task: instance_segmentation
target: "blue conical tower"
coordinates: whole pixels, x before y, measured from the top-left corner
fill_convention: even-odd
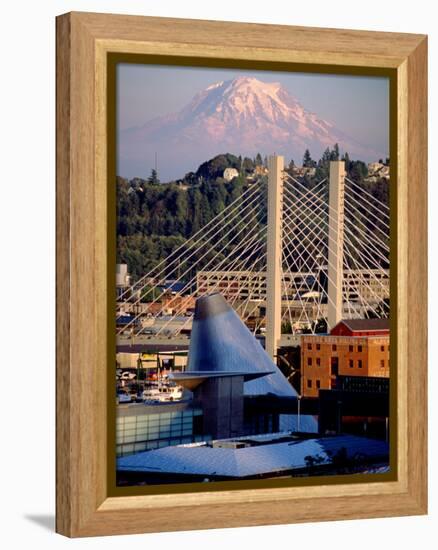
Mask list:
[[[298,397],[296,392],[279,369],[273,362],[259,342],[252,334],[236,313],[228,304],[221,294],[217,293],[197,298],[191,336],[187,372],[236,372],[260,374],[265,373],[271,373],[256,379],[244,382],[244,395],[248,396],[265,395],[273,395],[283,397]]]

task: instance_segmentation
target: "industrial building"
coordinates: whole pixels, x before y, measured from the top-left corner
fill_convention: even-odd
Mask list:
[[[238,316],[219,293],[197,299],[187,366],[183,372],[172,372],[168,377],[186,389],[183,402],[146,406],[142,404],[119,406],[116,433],[118,455],[175,444],[277,432],[282,429],[295,429],[299,427],[301,431],[317,432],[317,421],[311,416],[302,414],[299,423],[296,415],[297,393]],[[181,434],[179,430],[181,417],[184,425]]]
[[[148,484],[199,481],[214,481],[240,479],[258,479],[267,477],[336,474],[342,469],[353,473],[376,467],[382,472],[388,471],[388,445],[383,441],[348,435],[331,437],[305,438],[282,433],[273,435],[249,437],[164,448],[154,451],[127,456],[118,460],[119,477],[126,483],[144,482]]]
[[[353,469],[376,463],[387,463],[388,449],[386,442],[350,436],[337,436],[323,437],[317,435],[318,423],[312,415],[300,414],[298,394],[260,344],[221,295],[217,294],[197,298],[187,368],[184,372],[170,374],[169,378],[186,388],[185,402],[164,404],[154,411],[146,408],[133,419],[128,411],[119,416],[118,442],[121,456],[117,460],[118,482],[122,484],[131,482],[160,483],[205,479],[214,480],[221,479],[270,477],[281,475],[309,475],[309,467],[317,463],[320,470],[333,474],[336,469],[336,457],[342,455]],[[353,457],[361,455],[362,464],[354,464]],[[139,442],[139,434],[149,439]]]
[[[301,394],[306,397],[318,397],[320,390],[335,388],[337,376],[347,376],[389,378],[390,368],[389,360],[390,348],[389,323],[388,319],[351,319],[340,321],[328,334],[302,335],[301,340]]]
[[[117,410],[116,427],[116,456],[121,456],[148,450],[174,445],[205,441],[212,438],[207,434],[203,434],[202,417],[202,409],[195,407],[188,401],[180,402],[149,405],[137,404],[119,406]]]
[[[198,296],[218,291],[228,300],[244,301],[248,300],[265,302],[266,298],[267,281],[267,271],[207,271],[199,270],[196,277]],[[389,297],[389,269],[343,269],[342,291],[345,302],[356,303],[360,305],[367,304],[377,304]],[[320,282],[323,288],[327,286],[326,275],[327,267],[322,267],[320,272],[292,272],[284,271],[282,278],[283,282],[283,300],[302,302],[298,298],[305,299],[309,292],[309,288],[318,291],[321,287],[316,281]]]

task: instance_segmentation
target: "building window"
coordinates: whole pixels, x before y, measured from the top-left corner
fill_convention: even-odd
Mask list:
[[[307,344],[307,349],[310,350],[312,350],[312,344],[310,343]]]
[[[332,351],[337,351],[337,346],[338,345],[334,344],[332,346]]]
[[[319,366],[321,365],[321,360],[320,358],[316,358],[316,365]]]
[[[354,362],[351,358],[349,361],[349,367],[352,368],[354,367]]]
[[[349,345],[349,352],[353,352],[354,350],[354,349],[353,345]]]
[[[360,358],[358,361],[358,368],[362,368],[362,361]]]
[[[307,365],[310,366],[312,365],[312,358],[310,357],[308,357],[307,361]]]
[[[312,388],[312,380],[308,379],[307,382],[307,388],[310,389]]]
[[[320,389],[321,385],[321,384],[320,380],[316,380],[316,388],[319,389]]]
[[[381,349],[381,352],[384,352],[385,350],[385,348],[383,344],[380,349]]]
[[[383,360],[381,360],[380,364],[381,368],[384,368],[385,366],[385,361]]]
[[[359,353],[362,352],[362,345],[358,345],[358,351]]]
[[[320,350],[321,347],[319,343],[316,344],[316,349],[319,350]]]

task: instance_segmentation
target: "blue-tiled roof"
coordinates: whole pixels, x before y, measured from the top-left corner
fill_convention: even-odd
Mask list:
[[[306,432],[311,433],[318,433],[318,423],[312,415],[301,414],[298,421],[298,415],[294,414],[280,414],[279,421],[279,427],[280,431]]]
[[[235,371],[274,372],[262,378],[244,383],[244,395],[255,395],[272,394],[280,396],[296,397],[298,395],[284,376],[236,313],[227,303],[221,294],[212,294],[197,299],[190,344],[187,371],[197,372],[208,371],[217,371],[222,372]]]
[[[119,458],[117,462],[117,469],[121,471],[166,473],[226,477],[246,477],[305,468],[307,464],[306,457],[319,457],[325,463],[330,463],[332,456],[342,449],[346,450],[349,458],[359,454],[365,458],[384,460],[388,458],[388,444],[384,442],[356,436],[343,435],[337,436],[259,445],[237,449],[229,448],[220,448],[203,445],[186,445],[167,447]]]
[[[161,288],[172,291],[173,292],[179,292],[183,290],[185,286],[187,286],[184,282],[174,281],[169,281],[160,286],[162,287]]]

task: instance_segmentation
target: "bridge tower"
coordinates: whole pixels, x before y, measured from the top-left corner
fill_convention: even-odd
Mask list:
[[[282,263],[282,241],[283,181],[284,157],[275,155],[268,158],[268,216],[267,221],[268,225],[267,240],[267,277],[266,300],[266,334],[265,347],[266,351],[273,360],[276,355],[281,335],[281,324],[282,292],[281,285]]]
[[[328,244],[328,312],[327,323],[329,331],[342,319],[343,303],[343,296],[342,292],[343,278],[343,259],[344,237],[344,196],[345,174],[345,165],[344,161],[330,161],[329,186],[329,221]]]

